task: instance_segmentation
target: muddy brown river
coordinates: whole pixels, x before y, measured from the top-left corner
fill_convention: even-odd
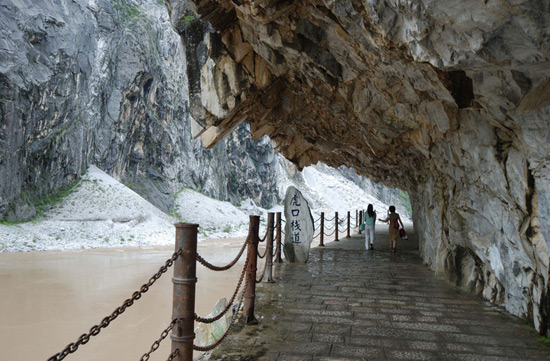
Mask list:
[[[103,249],[79,251],[56,251],[21,253],[0,253],[0,360],[13,361],[45,361],[77,338],[110,314],[145,283],[173,253],[173,247]],[[174,270],[170,269],[145,294],[97,336],[91,338],[88,344],[80,346],[76,352],[66,357],[66,361],[108,361],[139,360],[170,323],[172,308],[172,287],[171,278]],[[240,262],[229,271],[213,272],[197,265],[197,287],[196,312],[202,316],[208,314],[218,299],[225,297],[229,299],[237,283],[244,261],[244,255]],[[217,265],[227,264],[236,255],[244,239],[206,241],[199,244],[199,253],[206,259]],[[149,360],[166,360],[170,352],[170,341],[169,336]]]

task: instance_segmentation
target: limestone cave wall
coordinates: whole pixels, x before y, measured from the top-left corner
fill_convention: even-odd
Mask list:
[[[421,238],[421,254],[426,264],[462,287],[532,322],[538,331],[547,335],[550,321],[549,262],[550,236],[549,170],[550,112],[550,2],[529,0],[507,1],[452,0],[378,1],[334,0],[293,1],[281,0],[165,0],[173,26],[187,44],[187,66],[193,134],[207,147],[212,147],[243,122],[249,122],[255,138],[269,134],[277,150],[300,167],[322,161],[331,166],[348,166],[376,181],[407,190],[411,194],[416,229]]]

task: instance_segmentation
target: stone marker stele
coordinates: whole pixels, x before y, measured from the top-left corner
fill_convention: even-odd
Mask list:
[[[287,190],[285,198],[285,217],[286,221],[285,228],[284,253],[287,260],[293,263],[306,263],[309,257],[310,246],[313,239],[314,227],[314,223],[308,203],[297,188],[290,186]]]

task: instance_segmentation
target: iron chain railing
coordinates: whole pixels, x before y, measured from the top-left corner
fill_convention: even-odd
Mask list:
[[[280,243],[278,242],[277,242],[276,246],[272,253],[272,257],[275,257],[276,256],[278,252],[280,247]]]
[[[168,361],[172,361],[177,355],[178,357],[179,351],[180,350],[176,348],[172,354],[171,354],[167,360]]]
[[[160,338],[154,342],[150,349],[150,351],[144,354],[140,359],[140,361],[145,361],[149,360],[151,354],[156,351],[159,347],[161,342],[167,337],[169,333],[173,328],[177,321],[177,319],[174,319],[170,324],[161,334]]]
[[[193,349],[197,351],[205,352],[210,351],[217,347],[227,336],[229,332],[233,327],[236,323],[238,312],[242,306],[244,297],[250,281],[247,276],[245,283],[240,299],[239,304],[236,310],[233,315],[232,319],[228,328],[222,336],[214,344],[207,346],[201,346],[193,345]]]
[[[267,260],[264,264],[263,270],[261,275],[257,280],[256,278],[256,283],[260,283],[263,279],[265,275],[267,267]]]
[[[263,237],[259,239],[259,243],[264,242],[266,239],[269,231],[269,227],[266,227],[266,229]]]
[[[260,255],[259,249],[257,254],[258,258],[262,259],[265,258],[266,254],[267,255],[267,247],[264,251],[263,255]]]
[[[231,261],[228,265],[220,267],[212,264],[208,262],[201,256],[197,253],[197,260],[204,266],[211,270],[216,271],[224,271],[229,269],[235,265],[237,263],[247,246],[248,241],[248,237],[244,243],[241,249],[233,261]]]
[[[241,287],[248,265],[249,261],[247,257],[247,260],[246,260],[240,277],[235,291],[232,296],[228,304],[224,310],[214,317],[210,318],[205,318],[198,316],[195,312],[195,317],[194,317],[197,322],[206,323],[210,323],[214,322],[218,320],[225,315],[233,304],[233,303],[238,292]]]
[[[255,319],[253,315],[253,302],[250,309],[249,299],[253,297],[255,287],[254,283],[260,283],[265,276],[268,265],[268,259],[264,264],[263,271],[259,279],[255,278],[256,258],[265,258],[269,253],[270,258],[278,254],[282,247],[281,242],[277,242],[274,252],[271,243],[271,239],[262,256],[258,251],[257,243],[266,240],[271,226],[267,227],[265,234],[260,241],[258,234],[259,217],[255,216],[257,221],[255,231],[251,231],[237,255],[230,263],[224,266],[216,266],[208,262],[196,252],[196,229],[197,225],[183,225],[183,228],[190,226],[195,227],[194,243],[195,249],[190,253],[185,253],[191,255],[204,266],[213,271],[222,271],[227,270],[234,266],[241,257],[249,242],[254,245],[254,249],[249,249],[250,254],[246,259],[245,263],[235,290],[227,306],[218,315],[208,318],[201,317],[194,313],[194,320],[203,323],[212,323],[222,318],[230,309],[235,307],[235,301],[243,285],[237,308],[234,310],[229,327],[222,336],[214,344],[207,346],[192,345],[193,350],[205,352],[213,349],[219,345],[227,336],[236,323],[237,316],[243,304],[247,289],[251,295],[246,295],[243,318],[249,319],[249,310],[252,310],[251,317]],[[174,263],[178,258],[184,254],[182,247],[177,245],[178,250],[165,263],[140,289],[132,294],[131,298],[127,299],[110,315],[104,318],[98,325],[94,325],[87,333],[83,334],[74,342],[69,344],[60,352],[51,357],[46,361],[57,361],[62,360],[68,355],[75,352],[80,346],[87,343],[92,336],[96,336],[114,320],[136,301],[142,297],[150,288]],[[322,216],[314,220],[314,238],[321,236],[330,237],[336,233],[336,227],[343,224],[347,221],[349,227],[351,218],[349,211],[347,217],[340,220],[335,212],[335,217],[329,219]],[[140,361],[148,361],[152,353],[158,349],[161,343],[170,333],[181,318],[175,318],[152,345],[149,351],[142,356]],[[186,358],[187,352],[184,345],[180,345],[169,355],[168,360],[173,360],[178,356]],[[287,220],[281,219],[278,224],[278,235],[284,234],[281,224]],[[315,227],[315,223],[321,220],[324,226]],[[330,234],[325,233],[325,229],[334,229]],[[271,282],[271,267],[268,276],[268,282]],[[251,215],[251,230],[253,229],[252,224],[253,217]],[[329,222],[336,220],[330,227]],[[181,262],[187,262],[184,257]],[[189,343],[189,352],[191,349],[191,343]],[[183,278],[187,281],[193,279]],[[280,219],[280,214],[276,217]]]
[[[133,305],[136,300],[140,299],[143,294],[148,291],[151,286],[160,278],[181,254],[181,250],[177,250],[166,262],[159,270],[156,274],[151,277],[148,282],[141,286],[140,290],[133,293],[132,297],[124,301],[122,305],[115,309],[112,314],[106,317],[97,325],[90,328],[89,332],[81,335],[76,342],[71,343],[65,347],[62,351],[48,358],[48,361],[56,361],[63,360],[68,355],[75,352],[79,347],[81,345],[87,344],[92,336],[96,336],[100,333],[101,329],[105,328],[129,307]]]

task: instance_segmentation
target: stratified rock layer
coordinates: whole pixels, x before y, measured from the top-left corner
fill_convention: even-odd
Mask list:
[[[550,224],[549,157],[550,82],[549,77],[550,22],[549,1],[389,1],[319,0],[309,1],[193,0],[193,12],[183,0],[168,0],[173,26],[190,45],[187,50],[191,114],[194,120],[194,133],[210,148],[242,122],[249,122],[255,138],[268,134],[282,153],[300,167],[321,161],[333,166],[346,165],[380,182],[409,190],[413,203],[415,225],[420,236],[423,260],[439,273],[446,273],[454,282],[531,321],[540,333],[547,333],[550,320],[549,273]]]

